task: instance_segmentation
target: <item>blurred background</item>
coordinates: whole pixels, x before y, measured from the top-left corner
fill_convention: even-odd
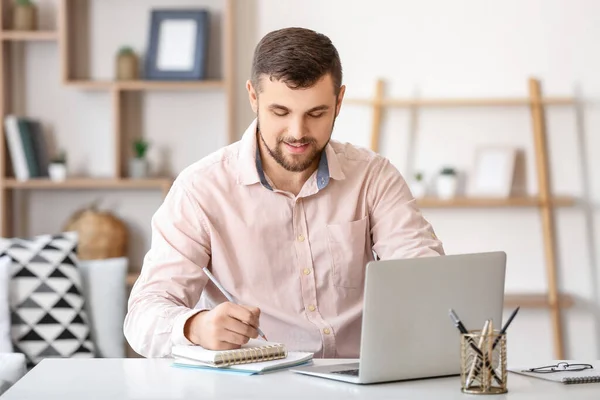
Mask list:
[[[267,32],[292,25],[313,29],[330,37],[341,55],[347,99],[337,120],[333,138],[374,149],[390,159],[404,175],[449,254],[502,250],[508,254],[506,314],[522,305],[508,336],[509,362],[554,358],[594,359],[600,357],[600,302],[598,269],[600,217],[600,56],[598,50],[600,2],[589,0],[420,1],[296,0],[40,0],[19,6],[35,8],[35,19],[27,9],[15,10],[14,1],[3,0],[2,9],[2,87],[5,142],[1,150],[2,236],[30,236],[78,229],[82,235],[82,259],[128,257],[128,285],[134,281],[150,242],[150,220],[175,176],[188,165],[238,139],[254,117],[245,90],[255,45]],[[42,144],[33,141],[34,162],[15,154],[9,141],[24,126],[45,138]],[[181,24],[181,13],[196,24]]]

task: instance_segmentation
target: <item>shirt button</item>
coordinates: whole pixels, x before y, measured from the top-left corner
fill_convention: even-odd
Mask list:
[[[311,270],[307,268],[306,267],[303,271],[303,272],[305,275],[309,275],[311,272]]]
[[[323,328],[323,333],[327,335],[329,335],[331,333],[330,329],[326,328],[324,330]]]
[[[316,308],[315,306],[311,304],[311,305],[308,306],[309,311],[313,312],[317,309]]]
[[[301,234],[299,235],[298,235],[297,239],[299,242],[303,242],[305,239],[305,237]]]

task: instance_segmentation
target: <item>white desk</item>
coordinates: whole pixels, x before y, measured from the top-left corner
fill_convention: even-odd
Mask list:
[[[460,379],[456,377],[367,385],[363,386],[295,374],[288,371],[275,372],[267,375],[249,376],[237,375],[201,370],[184,369],[172,367],[170,359],[46,359],[8,390],[0,400],[33,399],[58,400],[85,399],[95,400],[154,399],[158,400],[187,399],[304,399],[423,399],[471,399],[476,398],[499,399],[562,399],[600,399],[600,383],[594,384],[566,385],[509,374],[508,381],[509,392],[503,395],[481,396],[463,394],[460,390]],[[338,362],[345,360],[315,360],[315,364]]]

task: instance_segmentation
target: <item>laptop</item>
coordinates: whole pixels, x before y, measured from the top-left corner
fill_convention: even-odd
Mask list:
[[[321,366],[296,367],[290,370],[296,373],[359,384],[460,375],[460,333],[449,316],[449,309],[453,309],[468,330],[477,330],[482,328],[486,320],[491,318],[495,328],[501,328],[504,296],[506,256],[504,252],[483,253],[369,262],[366,267],[366,274],[359,362]]]

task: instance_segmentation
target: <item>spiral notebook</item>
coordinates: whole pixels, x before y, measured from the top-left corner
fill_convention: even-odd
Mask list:
[[[248,343],[244,345],[239,349],[218,351],[205,349],[200,346],[181,345],[173,346],[172,351],[175,366],[184,367],[231,369],[252,372],[265,372],[302,364],[312,359],[314,353],[302,352],[288,352],[284,344],[268,342],[256,339],[251,339]]]
[[[586,362],[584,363],[593,365],[593,369],[587,369],[580,371],[559,371],[551,373],[537,373],[526,371],[532,366],[526,367],[509,367],[508,371],[530,377],[567,384],[600,383],[600,363]],[[550,362],[546,364],[538,364],[541,365],[547,365],[556,364],[556,362]],[[583,362],[569,361],[569,363],[581,363]]]

